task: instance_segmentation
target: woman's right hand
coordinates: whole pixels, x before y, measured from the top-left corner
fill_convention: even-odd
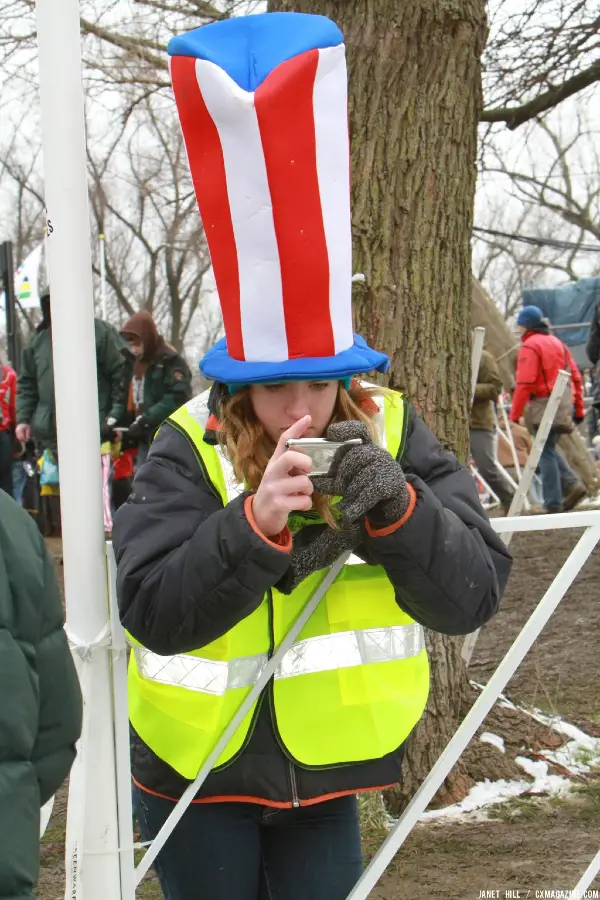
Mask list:
[[[302,437],[311,426],[311,416],[304,416],[282,434],[275,450],[265,470],[262,480],[253,500],[252,511],[256,525],[265,536],[270,538],[280,534],[287,524],[288,515],[293,511],[309,511],[312,506],[313,485],[309,477],[312,467],[312,460],[307,454],[287,449],[285,444],[289,439]]]

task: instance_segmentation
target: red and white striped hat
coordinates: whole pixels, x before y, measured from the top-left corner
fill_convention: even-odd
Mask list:
[[[388,357],[369,348],[352,330],[350,185],[345,50],[340,29],[326,17],[289,13],[234,18],[206,26],[170,41],[171,75],[193,181],[210,252],[227,336],[210,350],[199,365],[205,376],[221,381],[243,383],[322,377],[335,378],[388,367]]]

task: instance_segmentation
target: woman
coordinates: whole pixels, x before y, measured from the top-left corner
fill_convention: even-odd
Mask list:
[[[396,394],[385,397],[389,408],[406,415],[406,436],[397,458],[368,440],[374,415],[372,394],[354,382],[349,393],[338,380],[250,385],[231,396],[221,384],[213,388],[211,405],[220,411],[220,422],[213,416],[197,447],[186,407],[162,427],[136,480],[133,499],[117,514],[114,535],[119,565],[119,591],[123,624],[150,653],[132,669],[132,766],[142,838],[153,838],[242,699],[234,689],[230,705],[211,706],[219,673],[191,673],[187,683],[179,670],[183,660],[247,661],[269,650],[267,617],[280,615],[279,636],[286,630],[284,603],[308,581],[311,591],[343,549],[351,548],[370,565],[353,567],[340,578],[340,590],[356,590],[351,597],[328,594],[327,624],[316,620],[296,644],[298,655],[316,635],[382,631],[385,624],[408,630],[412,621],[447,634],[466,634],[485,623],[496,610],[510,568],[509,557],[480,509],[472,479]],[[325,661],[339,664],[335,687],[320,677],[313,660],[309,671],[272,681],[224,763],[213,771],[156,862],[164,894],[177,900],[255,900],[272,897],[288,900],[343,900],[361,873],[361,852],[355,793],[396,783],[399,776],[403,740],[423,711],[428,686],[421,638],[413,636],[415,656],[395,661]],[[326,478],[310,478],[310,457],[284,447],[289,438],[325,434],[333,440],[360,435],[366,442],[345,453],[332,485]],[[250,489],[228,502],[219,496],[214,471],[216,427],[238,477],[244,476]],[[365,677],[366,668],[398,667],[383,687],[392,693],[405,675],[411,685],[386,706]],[[335,530],[315,516],[316,509],[328,515],[326,495],[314,492],[315,485],[340,495],[341,524]],[[362,568],[385,576],[383,583],[358,574]],[[333,690],[337,698],[318,707],[321,693]],[[304,513],[307,521],[296,518],[291,536],[287,517]],[[355,718],[344,714],[344,704],[356,703]],[[184,692],[190,701],[174,714]],[[280,685],[291,689],[289,696],[276,694]],[[398,721],[385,733],[394,709]],[[378,603],[371,616],[364,605]],[[322,731],[329,724],[340,737]],[[200,719],[185,730],[194,714]]]
[[[210,393],[189,401],[162,425],[135,480],[133,494],[116,516],[114,531],[121,619],[133,640],[129,688],[133,776],[142,837],[151,840],[199,770],[265,665],[336,559],[347,549],[355,553],[324,596],[158,856],[156,866],[165,897],[176,900],[344,900],[361,873],[361,853],[356,794],[397,782],[404,742],[426,708],[428,668],[422,625],[449,634],[467,634],[487,621],[497,609],[510,569],[510,558],[482,511],[471,475],[443,449],[400,394],[365,387],[354,375],[387,368],[389,360],[352,333],[349,174],[343,43],[337,26],[321,16],[267,15],[216,22],[170,43],[174,89],[223,311],[226,334],[204,357],[200,370],[214,383]],[[312,477],[309,457],[285,446],[291,438],[324,436],[331,440],[360,439],[360,443],[336,456],[332,473]],[[327,116],[290,130],[289,113],[317,108]],[[315,132],[324,121],[337,125],[319,136],[319,156],[315,158]],[[340,233],[323,233],[334,214]]]

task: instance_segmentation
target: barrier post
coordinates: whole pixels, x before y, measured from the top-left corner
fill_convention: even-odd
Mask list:
[[[480,363],[483,350],[485,335],[485,328],[481,326],[476,326],[473,331],[471,366],[471,407],[474,399]]]
[[[570,374],[564,370],[560,370],[555,383],[538,430],[517,490],[513,496],[507,517],[519,516],[521,512],[525,498],[530,489],[533,477],[541,456],[564,392],[570,380]],[[466,637],[462,649],[462,657],[466,665],[469,665],[481,628]],[[512,537],[512,533],[505,533],[502,539],[507,547]]]
[[[91,244],[88,203],[83,89],[81,67],[79,0],[36,0],[42,136],[47,214],[47,263],[51,289],[52,335],[61,498],[64,570],[68,631],[80,677],[84,700],[83,733],[71,774],[67,820],[65,897],[73,900],[116,900],[120,895],[112,699],[110,683],[108,600],[103,527]],[[77,354],[77,369],[73,364],[74,347]]]

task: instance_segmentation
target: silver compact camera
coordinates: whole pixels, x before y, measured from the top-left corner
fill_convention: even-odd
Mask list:
[[[333,475],[332,466],[335,455],[342,448],[354,446],[362,444],[362,440],[358,438],[340,442],[334,442],[321,438],[300,438],[298,439],[289,439],[286,443],[286,447],[306,454],[311,458],[313,465],[310,475]]]

